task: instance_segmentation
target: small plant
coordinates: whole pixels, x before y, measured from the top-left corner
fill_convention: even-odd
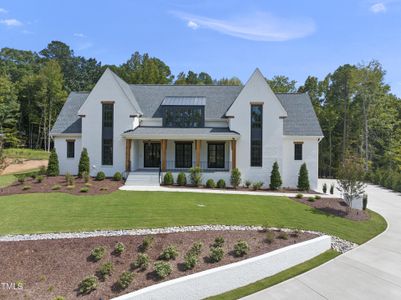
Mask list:
[[[185,255],[184,260],[184,265],[186,270],[189,270],[194,268],[198,262],[198,256],[190,252],[189,252]]]
[[[44,181],[44,176],[43,175],[39,175],[35,177],[37,178],[36,179],[37,183],[42,183],[43,179]]]
[[[165,176],[164,174],[163,184],[166,185],[172,185],[174,184],[174,180],[173,176],[171,172],[166,172]]]
[[[139,253],[137,258],[131,265],[132,269],[139,268],[142,270],[146,270],[148,267],[150,262],[149,257],[148,255],[143,253]]]
[[[25,175],[18,175],[17,178],[18,182],[22,184],[24,183],[26,179]]]
[[[200,186],[202,182],[202,173],[200,167],[193,167],[189,169],[190,173],[190,181],[192,185],[196,186]]]
[[[219,179],[217,182],[217,188],[224,189],[226,186],[226,184],[224,180],[223,179]]]
[[[52,299],[54,300],[64,300],[66,299],[62,296],[56,296],[56,297]]]
[[[308,197],[307,201],[308,200],[310,202],[315,202],[315,197]]]
[[[180,172],[177,177],[177,184],[180,186],[185,186],[187,183],[186,174],[184,172]]]
[[[103,257],[105,253],[105,248],[101,246],[97,247],[95,247],[91,252],[91,258],[95,261],[99,261],[102,257],[103,259]]]
[[[301,234],[300,230],[297,229],[295,230],[291,233],[291,236],[295,237],[299,237],[300,233]]]
[[[88,182],[83,185],[86,187],[91,187],[92,185],[92,184]]]
[[[123,243],[119,242],[115,245],[115,246],[114,250],[115,254],[119,255],[125,251],[125,247]]]
[[[249,187],[253,184],[252,183],[250,180],[246,180],[245,183],[246,188],[251,188]]]
[[[208,179],[206,183],[206,187],[209,188],[215,188],[216,185],[213,179]]]
[[[120,276],[117,282],[118,286],[122,289],[126,289],[132,282],[134,278],[134,273],[128,271],[124,271]]]
[[[278,239],[287,240],[288,240],[288,233],[284,231],[280,231],[277,237]]]
[[[252,189],[256,191],[256,190],[260,190],[262,188],[263,184],[263,182],[259,181],[254,183],[253,182]]]
[[[103,171],[99,171],[97,174],[95,179],[98,181],[103,181],[106,177],[104,172]]]
[[[122,174],[120,172],[116,172],[113,176],[113,180],[116,181],[121,181],[122,179]]]
[[[27,190],[31,189],[31,186],[29,185],[24,185],[22,189],[22,190],[26,191],[24,190]]]
[[[85,184],[89,183],[90,177],[89,172],[84,171],[81,176],[83,179]]]
[[[300,168],[299,174],[298,177],[298,184],[297,186],[299,190],[304,191],[308,191],[310,188],[308,173],[306,163],[303,163]]]
[[[211,261],[214,262],[219,262],[224,256],[224,249],[223,251],[222,247],[211,247],[210,250],[210,256],[209,256]]]
[[[61,189],[61,185],[57,184],[55,185],[54,185],[50,188],[53,190],[60,190]]]
[[[274,241],[275,237],[275,235],[273,231],[267,231],[266,234],[266,241],[269,245],[270,244]]]
[[[167,260],[175,260],[179,253],[178,252],[175,246],[171,245],[168,246],[168,247],[164,249],[162,253],[160,255],[160,259]]]
[[[146,252],[151,246],[154,240],[155,239],[151,236],[148,236],[144,237],[141,247],[140,247],[142,252]]]
[[[53,148],[51,151],[48,162],[47,172],[47,176],[58,176],[59,174],[59,163],[57,153],[55,149]]]
[[[200,255],[203,245],[202,242],[195,242],[192,246],[188,252],[189,252],[197,256]]]
[[[46,171],[46,167],[42,165],[39,169],[39,170],[38,174],[41,175],[46,175],[47,169]]]
[[[96,277],[94,276],[91,276],[87,277],[79,283],[79,292],[82,294],[88,294],[96,289],[98,285],[98,281]]]
[[[100,191],[108,191],[108,187],[102,187],[101,186]]]
[[[303,194],[299,193],[296,195],[296,198],[301,199],[303,198]]]
[[[101,265],[97,272],[98,275],[99,273],[99,277],[104,280],[106,278],[111,275],[111,274],[113,270],[113,266],[111,262],[104,263],[106,264]]]
[[[270,178],[270,189],[274,190],[278,190],[281,187],[282,183],[281,176],[279,171],[279,167],[277,161],[273,164],[271,175]]]
[[[334,194],[334,189],[335,185],[333,184],[331,184],[330,187],[330,194]]]
[[[238,187],[241,183],[241,173],[238,168],[234,168],[233,170],[232,168],[230,180],[231,186],[235,189],[239,188]]]
[[[368,196],[365,192],[365,194],[363,194],[363,200],[362,198],[363,202],[363,210],[366,210],[367,208],[368,200]]]
[[[87,187],[82,187],[80,190],[81,193],[87,193],[89,190],[89,188]]]
[[[249,252],[250,249],[248,243],[246,241],[240,240],[234,246],[234,252],[235,256],[240,257],[244,256],[245,255]]]
[[[167,262],[159,261],[154,264],[154,270],[159,277],[160,278],[162,279],[166,277],[171,274],[172,270],[171,264]]]
[[[322,189],[323,193],[326,193],[327,191],[327,185],[328,184],[324,183]]]
[[[220,237],[216,237],[213,244],[213,247],[222,247],[224,245],[225,241],[223,237],[219,236]]]
[[[316,195],[315,198],[315,200],[320,200],[321,198],[321,196],[320,195]]]
[[[75,180],[73,176],[69,173],[67,172],[65,175],[65,179],[67,183],[68,186],[74,186],[75,184]]]

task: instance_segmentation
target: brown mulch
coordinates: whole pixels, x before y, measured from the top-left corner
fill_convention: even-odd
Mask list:
[[[0,289],[0,299],[53,299],[57,296],[62,296],[66,299],[108,299],[163,281],[158,279],[153,271],[153,264],[165,247],[169,245],[175,245],[180,253],[177,259],[170,261],[173,268],[173,273],[164,280],[172,279],[262,254],[273,250],[316,237],[315,235],[307,233],[301,233],[296,237],[290,234],[288,240],[276,239],[269,245],[265,240],[265,232],[257,231],[212,231],[208,232],[195,232],[162,234],[154,235],[154,241],[147,253],[152,261],[147,271],[131,270],[130,265],[136,258],[143,240],[143,236],[100,237],[78,239],[65,239],[34,241],[0,242],[0,277],[2,282],[8,282],[23,281],[23,290],[10,290]],[[99,282],[97,290],[88,295],[80,295],[77,290],[80,282],[87,276],[96,274],[96,270],[104,263],[111,261],[114,269],[111,277]],[[195,241],[201,241],[203,245],[199,261],[193,270],[185,271],[183,266],[184,256]],[[219,263],[211,263],[208,258],[210,246],[218,235],[224,237],[225,241],[223,248],[225,253],[224,258]],[[122,272],[130,270],[136,274],[134,280],[126,290],[122,291],[117,288],[115,284]],[[246,240],[250,247],[250,252],[245,256],[241,258],[234,257],[232,252],[234,244],[239,240]],[[98,246],[106,247],[106,255],[99,262],[93,262],[90,257],[91,250]],[[119,256],[113,254],[114,245],[118,242],[124,243],[126,250]],[[274,232],[277,238],[278,232]]]
[[[301,198],[292,197],[290,198],[296,201],[307,205],[315,208],[326,213],[337,216],[342,217],[356,221],[361,221],[368,220],[370,217],[367,211],[363,211],[355,209],[349,209],[346,203],[340,198],[325,198],[317,199],[313,202],[309,201],[307,197]]]
[[[11,195],[16,194],[39,193],[61,192],[78,195],[86,195],[105,194],[113,192],[123,185],[123,181],[113,181],[112,179],[108,178],[102,181],[97,181],[91,178],[89,184],[87,192],[80,192],[81,188],[86,187],[83,179],[75,177],[75,184],[73,188],[67,188],[67,184],[65,176],[61,176],[49,177],[44,176],[44,180],[40,183],[35,179],[29,177],[25,179],[25,182],[21,183],[17,181],[10,185],[6,187],[0,189],[0,196]],[[60,185],[60,189],[56,190],[51,189],[56,185]],[[23,188],[29,186],[29,189],[25,189]]]

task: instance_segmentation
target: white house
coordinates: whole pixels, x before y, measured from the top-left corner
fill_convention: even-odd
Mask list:
[[[145,180],[144,173],[158,180],[159,172],[172,171],[174,175],[195,166],[202,167],[204,181],[210,178],[217,180],[222,178],[229,184],[230,170],[236,167],[242,172],[242,180],[261,181],[268,187],[273,162],[277,161],[279,165],[284,187],[296,187],[299,168],[304,161],[308,167],[311,188],[317,189],[318,167],[318,145],[323,135],[308,94],[300,93],[274,94],[260,71],[256,69],[244,86],[186,85],[138,85],[128,84],[107,68],[91,92],[72,92],[61,111],[51,132],[59,159],[61,173],[77,174],[81,150],[86,147],[90,156],[91,176],[102,170],[109,177],[118,171],[130,176],[126,183],[141,184]]]

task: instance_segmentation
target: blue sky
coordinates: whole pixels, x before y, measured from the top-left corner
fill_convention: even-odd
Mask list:
[[[386,81],[390,84],[394,93],[401,97],[401,0],[372,1],[368,0],[328,1],[308,0],[304,1],[288,0],[266,1],[259,0],[249,1],[132,1],[124,0],[102,1],[44,1],[0,0],[0,47],[10,47],[40,51],[52,40],[60,40],[70,45],[78,55],[96,58],[106,64],[119,64],[127,60],[134,51],[146,52],[163,60],[170,66],[174,74],[191,69],[197,72],[206,71],[215,78],[237,76],[245,82],[255,67],[259,67],[267,78],[278,74],[286,75],[302,84],[309,74],[321,78],[342,64],[367,62],[377,58],[387,71]]]

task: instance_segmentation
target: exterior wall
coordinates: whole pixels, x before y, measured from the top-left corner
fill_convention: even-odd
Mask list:
[[[283,181],[283,187],[296,187],[297,185],[300,166],[304,163],[306,163],[308,171],[309,178],[311,189],[317,190],[318,180],[318,151],[319,137],[298,137],[284,136],[283,139],[284,143],[283,148],[283,167],[280,169]],[[294,160],[294,142],[303,142],[303,147],[302,151],[303,155],[302,160]]]
[[[62,137],[58,136],[53,138],[54,142],[54,146],[57,152],[59,162],[60,174],[64,176],[67,172],[75,176],[78,172],[78,166],[81,153],[82,149],[81,137],[75,136],[64,136]],[[74,158],[67,158],[67,140],[75,140],[75,152]]]
[[[140,121],[140,126],[162,126],[162,118],[141,118]],[[205,119],[205,127],[228,127],[228,122],[226,119],[218,120],[211,120]]]

